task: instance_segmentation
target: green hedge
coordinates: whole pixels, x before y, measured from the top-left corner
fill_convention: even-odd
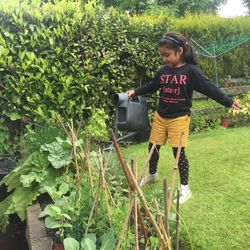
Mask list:
[[[177,30],[206,46],[217,40],[222,41],[233,35],[239,36],[247,33],[249,29],[250,17],[226,19],[210,15],[190,16],[180,19],[167,19],[162,16],[158,19],[154,17],[131,17],[127,15],[118,13],[115,9],[104,9],[101,5],[95,6],[91,4],[81,4],[81,1],[73,1],[61,0],[54,4],[35,1],[30,5],[24,3],[5,9],[1,8],[0,17],[0,112],[13,120],[25,117],[30,121],[45,120],[49,118],[54,118],[54,110],[66,118],[73,118],[79,120],[82,116],[86,121],[91,116],[91,112],[102,107],[109,116],[109,124],[111,124],[114,110],[112,103],[112,95],[117,92],[123,92],[130,88],[146,83],[160,67],[162,63],[157,51],[157,42],[164,32],[171,30]],[[230,74],[236,77],[241,77],[245,74],[242,69],[249,65],[249,42],[239,48],[227,54],[219,59],[219,77],[226,77]],[[201,66],[209,76],[213,78],[213,67],[211,61],[201,59]],[[157,102],[153,101],[153,107]]]
[[[83,117],[87,119],[93,109],[103,107],[108,113],[113,114],[113,107],[111,101],[111,97],[114,93],[123,91],[142,82],[147,81],[159,67],[161,62],[154,45],[163,32],[164,28],[168,27],[167,23],[154,25],[143,23],[132,23],[128,16],[120,14],[114,9],[105,10],[101,6],[83,5],[78,1],[74,2],[64,0],[58,1],[55,5],[48,3],[35,6],[21,4],[14,10],[0,11],[0,69],[1,73],[0,100],[1,112],[13,119],[27,117],[31,120],[45,119],[53,117],[53,111],[60,113],[63,117],[79,119]]]

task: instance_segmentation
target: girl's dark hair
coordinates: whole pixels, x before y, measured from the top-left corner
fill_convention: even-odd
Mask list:
[[[164,35],[159,41],[158,44],[159,47],[163,47],[164,46],[170,49],[175,49],[173,50],[178,51],[180,47],[183,47],[183,58],[186,63],[197,65],[197,61],[196,56],[194,50],[191,45],[187,42],[186,38],[181,34],[176,32],[169,32],[165,34]]]

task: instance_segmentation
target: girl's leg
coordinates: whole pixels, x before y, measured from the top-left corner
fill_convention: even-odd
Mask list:
[[[188,185],[189,168],[189,165],[188,160],[185,154],[185,148],[183,147],[182,146],[181,151],[178,165],[180,176],[180,181],[182,185]],[[176,157],[178,148],[177,147],[173,147],[173,152],[175,159]]]
[[[156,145],[156,147],[153,152],[152,156],[149,162],[149,173],[151,174],[155,174],[157,171],[157,166],[159,158],[159,153],[161,145]],[[150,153],[150,151],[153,145],[150,141],[149,143],[149,147],[148,148]]]

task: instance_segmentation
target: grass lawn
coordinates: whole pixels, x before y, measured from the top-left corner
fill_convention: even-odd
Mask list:
[[[231,249],[244,250],[250,249],[250,127],[214,131],[204,134],[198,134],[190,136],[189,144],[186,150],[190,165],[189,184],[193,194],[190,200],[180,207],[180,213],[182,218],[186,225],[186,229],[182,224],[180,233],[181,243],[181,249],[227,250]],[[161,178],[159,182],[146,187],[144,190],[148,195],[157,189],[162,190],[162,179],[166,175],[169,183],[172,173],[172,168],[174,161],[171,148],[162,146],[158,171]],[[135,159],[138,155],[139,167],[141,169],[146,158],[148,145],[146,142],[138,145],[133,145],[123,151],[126,159]],[[179,175],[176,184],[179,184]]]

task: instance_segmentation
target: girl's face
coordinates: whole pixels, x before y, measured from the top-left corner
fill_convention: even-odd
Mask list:
[[[179,51],[173,50],[175,49],[170,49],[164,46],[160,47],[159,48],[159,53],[161,56],[164,62],[171,67],[177,67],[184,63],[183,58],[182,60],[183,48],[181,47],[177,50]]]

